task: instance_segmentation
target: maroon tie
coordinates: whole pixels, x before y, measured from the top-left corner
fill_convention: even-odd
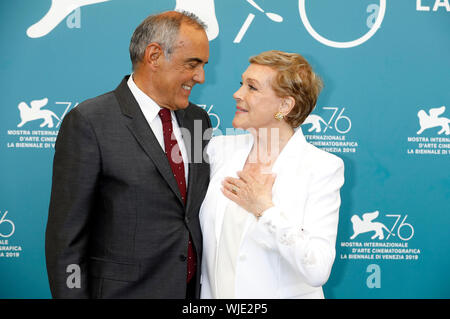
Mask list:
[[[186,204],[186,191],[185,172],[184,165],[180,149],[176,139],[174,134],[173,136],[173,130],[170,110],[163,108],[158,112],[162,122],[165,148],[165,151],[173,173],[178,185],[184,203]],[[187,283],[191,280],[195,273],[196,269],[196,257],[192,243],[191,237],[189,234],[188,251],[187,276]]]

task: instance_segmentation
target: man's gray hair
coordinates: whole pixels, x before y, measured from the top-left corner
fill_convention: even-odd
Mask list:
[[[147,45],[153,42],[160,44],[164,51],[166,58],[169,58],[174,49],[174,45],[177,38],[180,27],[182,23],[185,23],[206,31],[206,24],[199,19],[195,14],[184,11],[176,11],[171,12],[165,12],[148,16],[136,29],[133,34],[130,42],[129,51],[133,69],[134,70],[138,62],[142,61]]]

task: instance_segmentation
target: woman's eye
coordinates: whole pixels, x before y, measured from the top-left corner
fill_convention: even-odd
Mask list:
[[[250,90],[256,90],[254,91],[258,90],[253,86],[249,84],[247,85]],[[243,82],[239,82],[241,86],[243,86]]]

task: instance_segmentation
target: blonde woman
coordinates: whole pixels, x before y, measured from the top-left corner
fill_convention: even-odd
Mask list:
[[[234,127],[247,130],[250,134],[213,137],[207,149],[211,165],[211,178],[209,187],[200,211],[200,220],[203,236],[202,282],[201,298],[324,298],[322,287],[328,279],[334,261],[340,199],[340,189],[344,182],[344,162],[336,156],[318,149],[306,141],[299,127],[314,108],[322,85],[321,80],[316,76],[308,62],[299,54],[276,51],[268,51],[251,58],[249,66],[242,76],[241,86],[233,96],[236,101],[235,116],[232,123]]]

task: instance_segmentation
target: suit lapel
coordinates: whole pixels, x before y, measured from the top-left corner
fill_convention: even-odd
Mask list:
[[[128,87],[127,83],[129,76],[126,76],[115,90],[114,93],[118,101],[123,114],[128,118],[127,126],[144,151],[154,163],[157,168],[172,190],[177,196],[179,200],[183,203],[179,189],[166,155],[162,149],[159,143],[144,116],[137,102]]]
[[[194,149],[194,141],[197,136],[194,136],[194,121],[185,117],[189,116],[185,110],[178,110],[174,112],[181,130],[182,136],[185,146],[188,158],[188,169],[189,167],[188,175],[187,192],[186,213],[189,212],[193,201],[196,194],[196,185],[197,165],[194,165],[193,153]],[[189,134],[185,134],[184,130],[188,130]],[[202,142],[199,138],[196,142],[200,143]]]

